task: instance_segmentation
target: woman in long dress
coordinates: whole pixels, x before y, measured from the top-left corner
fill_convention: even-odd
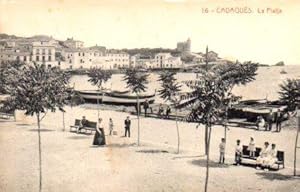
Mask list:
[[[277,157],[277,151],[276,146],[277,145],[273,144],[272,143],[271,148],[269,152],[269,154],[265,162],[265,166],[268,168],[272,167],[276,162],[278,160]]]
[[[99,117],[98,121],[95,134],[94,136],[93,145],[105,145],[106,143],[104,130],[102,124],[102,119],[100,118]]]
[[[258,116],[257,121],[257,129],[259,130],[265,127],[265,121],[263,117],[262,116]]]
[[[269,143],[267,142],[264,143],[264,147],[261,151],[259,156],[256,160],[256,168],[258,169],[260,167],[265,167],[268,161],[269,157],[270,150],[269,149]]]

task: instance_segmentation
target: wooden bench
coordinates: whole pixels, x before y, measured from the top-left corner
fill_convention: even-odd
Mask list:
[[[86,134],[89,130],[91,135],[93,131],[96,131],[97,124],[96,122],[88,121],[87,120],[87,124],[84,127],[80,128],[80,132],[79,130],[80,134],[82,130],[86,130],[85,131]],[[70,126],[70,132],[77,132],[77,131],[79,128],[81,124],[81,120],[79,119],[75,119],[75,121],[74,125]]]
[[[91,135],[93,132],[94,131],[96,131],[97,123],[98,122],[87,121],[87,124],[83,127],[82,127],[80,131],[81,133],[81,130],[85,130],[85,132],[86,134],[89,129]]]
[[[80,127],[81,123],[80,124],[81,120],[79,119],[75,119],[75,121],[74,125],[71,125],[70,128],[70,132],[76,132],[79,127]]]
[[[256,147],[255,154],[255,156],[254,157],[250,157],[250,151],[248,150],[248,146],[244,145],[243,144],[242,154],[241,158],[244,159],[252,160],[256,162],[257,157],[259,157],[259,155],[262,149],[258,147]],[[282,165],[282,168],[285,168],[284,159],[284,151],[277,151],[277,161],[275,163],[277,166],[277,170],[281,169],[280,168],[280,165]],[[246,164],[243,162],[242,160],[242,164]]]
[[[8,113],[0,112],[0,118],[5,119],[15,118],[14,114],[10,113]]]

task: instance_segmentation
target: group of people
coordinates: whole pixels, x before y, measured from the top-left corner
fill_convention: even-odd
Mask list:
[[[276,132],[280,132],[281,130],[281,126],[283,119],[284,115],[283,114],[279,108],[273,115],[272,109],[270,109],[270,110],[266,117],[265,118],[262,116],[261,115],[257,117],[257,123],[256,121],[257,127],[257,129],[265,129],[267,131],[271,131],[273,127],[273,123],[277,124],[276,125]]]
[[[103,122],[102,118],[99,118],[97,123],[96,130],[93,141],[93,145],[104,145],[106,144],[105,135],[104,129]],[[124,122],[125,132],[125,137],[130,137],[130,131],[131,121],[128,115]],[[87,126],[88,121],[85,116],[83,116],[77,129],[77,133],[79,133],[81,129],[82,129],[86,126]],[[114,128],[114,124],[112,118],[109,118],[109,125],[108,123],[109,131],[109,132],[110,137],[113,133]]]
[[[159,104],[158,111],[157,115],[159,116],[157,117],[169,119],[170,117],[171,109],[172,108],[168,105],[165,110],[162,104]],[[148,112],[149,109],[152,114],[153,112],[152,107],[150,105],[148,100],[146,99],[144,103],[143,101],[143,105],[145,117],[147,116]]]
[[[170,117],[171,109],[169,105],[167,107],[165,111],[164,109],[164,108],[162,104],[160,104],[158,110],[158,117],[162,118],[165,117],[167,119],[171,118]],[[165,112],[165,115],[164,113]]]
[[[258,169],[263,168],[268,170],[271,167],[276,163],[277,159],[277,151],[276,146],[275,144],[271,144],[271,148],[269,142],[265,142],[264,144],[264,148],[260,151],[259,156],[258,155],[257,159],[255,153],[256,153],[256,149],[255,142],[253,137],[250,137],[250,141],[248,147],[249,153],[249,157],[255,159],[256,158],[256,163],[256,168]],[[236,141],[235,152],[235,165],[240,165],[242,160],[243,150],[240,139]],[[224,138],[222,138],[219,146],[220,154],[219,162],[220,164],[224,164],[225,160],[225,152],[226,142]]]

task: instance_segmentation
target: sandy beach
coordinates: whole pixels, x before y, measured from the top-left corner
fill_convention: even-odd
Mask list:
[[[104,110],[100,110],[100,116],[104,119],[105,131],[108,135],[108,118],[110,117],[114,120],[115,128],[118,132],[118,136],[107,136],[107,145],[103,147],[96,147],[92,146],[93,135],[78,134],[69,132],[69,126],[73,124],[75,118],[80,118],[84,115],[90,120],[97,120],[97,110],[84,105],[71,108],[66,106],[65,121],[65,131],[63,131],[62,112],[48,113],[42,122],[42,144],[43,192],[59,191],[66,192],[79,191],[83,192],[96,191],[109,191],[113,192],[122,191],[134,192],[145,191],[202,191],[205,177],[204,130],[202,126],[196,129],[196,124],[183,122],[179,123],[181,138],[181,154],[175,154],[177,143],[175,121],[147,118],[141,117],[141,147],[136,147],[137,135],[137,121],[135,116],[131,116],[132,122],[132,138],[123,138],[124,130],[123,121],[129,113]],[[292,124],[284,128],[281,133],[258,131],[242,128],[230,128],[227,136],[226,153],[226,165],[218,165],[218,146],[224,133],[223,127],[215,126],[212,133],[211,148],[211,164],[209,186],[209,191],[298,191],[300,185],[299,178],[292,177],[295,131]],[[38,190],[38,143],[37,128],[34,117],[25,117],[22,112],[18,110],[16,123],[12,120],[0,120],[0,191],[7,192],[15,191],[30,192]],[[257,146],[262,146],[264,141],[277,144],[279,150],[285,151],[286,168],[278,171],[269,171],[257,170],[252,167],[232,165],[234,152],[235,139],[241,139],[242,143],[248,145],[250,136],[254,137]],[[300,160],[297,165],[300,169]]]

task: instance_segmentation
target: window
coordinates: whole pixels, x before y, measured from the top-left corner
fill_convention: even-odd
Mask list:
[[[20,59],[18,55],[16,58],[16,60],[18,60],[19,62]]]
[[[23,60],[26,61],[27,61],[27,57],[25,55]]]
[[[78,56],[81,56],[81,53],[79,51]]]
[[[36,61],[39,61],[39,56],[36,56]]]
[[[85,53],[82,53],[83,56],[85,56]]]
[[[39,54],[39,49],[36,49],[36,53]]]
[[[52,56],[48,56],[48,61],[51,61],[52,58],[50,57]]]
[[[45,49],[42,49],[42,54],[45,54]]]
[[[92,62],[92,59],[88,60],[91,62]]]
[[[72,60],[69,60],[69,63],[72,63]]]

